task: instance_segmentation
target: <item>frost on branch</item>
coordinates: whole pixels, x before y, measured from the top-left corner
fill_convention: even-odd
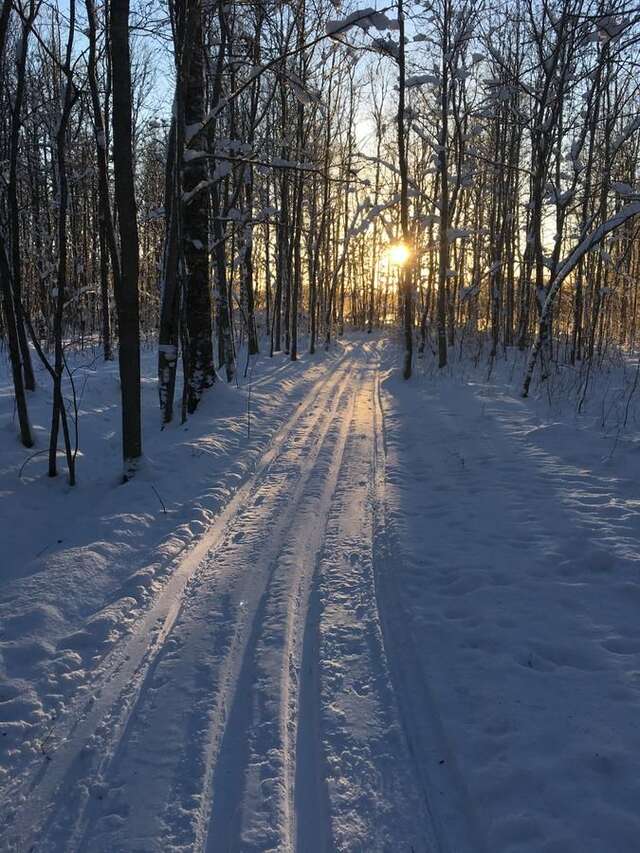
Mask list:
[[[355,26],[366,32],[370,29],[373,28],[381,32],[392,30],[397,30],[399,27],[398,21],[387,17],[384,13],[375,11],[374,9],[368,7],[363,9],[354,11],[343,19],[336,19],[327,21],[326,28],[326,34],[331,37],[347,31]]]
[[[303,80],[291,71],[287,71],[284,76],[296,99],[300,103],[305,106],[322,105],[320,93],[317,89],[314,89],[305,84]]]

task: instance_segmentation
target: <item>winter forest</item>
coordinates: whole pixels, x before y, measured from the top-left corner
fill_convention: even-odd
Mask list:
[[[0,849],[17,853],[246,853],[637,853],[640,849],[640,576],[640,6],[621,0],[378,0],[376,9],[329,0],[0,0]]]

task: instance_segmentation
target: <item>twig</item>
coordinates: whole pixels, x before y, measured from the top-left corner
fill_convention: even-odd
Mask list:
[[[152,489],[156,495],[161,505],[164,514],[167,514],[167,510],[163,500],[158,491],[153,484],[150,484]]]
[[[22,465],[18,473],[19,480],[20,479],[25,468],[29,461],[38,456],[49,452],[48,448],[41,450],[37,451],[27,457],[27,458]],[[63,451],[58,451],[59,454]]]
[[[47,731],[46,735],[43,739],[38,742],[38,748],[40,752],[43,756],[49,760],[52,760],[46,749],[47,744],[50,740],[54,732],[55,726],[57,719],[54,715],[52,718],[51,725]]]

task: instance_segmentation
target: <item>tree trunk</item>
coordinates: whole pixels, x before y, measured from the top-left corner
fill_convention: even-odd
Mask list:
[[[25,75],[29,35],[37,13],[36,4],[31,0],[28,17],[23,22],[17,60],[16,81],[11,128],[9,163],[8,199],[11,230],[11,259],[15,320],[21,356],[25,388],[31,391],[35,390],[35,378],[24,324],[22,300],[22,282],[20,232],[20,218],[18,198],[18,180],[17,169],[22,109],[25,87]]]
[[[407,147],[405,127],[405,47],[404,32],[405,28],[403,4],[403,0],[399,0],[398,7],[399,35],[399,52],[398,56],[399,76],[397,127],[398,148],[400,179],[400,219],[402,239],[407,249],[411,250],[411,244],[408,221],[408,178]],[[413,344],[413,312],[412,257],[402,266],[400,272],[401,291],[403,300],[403,319],[405,348],[403,364],[403,378],[410,379],[412,372]]]
[[[109,191],[109,182],[106,128],[103,116],[97,79],[97,24],[93,0],[86,0],[89,39],[88,76],[93,116],[93,121],[96,144],[96,157],[98,177],[98,206],[100,262],[102,322],[104,359],[109,361],[112,357],[108,278],[109,262],[111,267],[114,283],[120,276],[120,266]]]
[[[9,351],[20,432],[21,442],[27,448],[33,447],[33,441],[29,419],[20,354],[19,342],[16,329],[10,268],[8,262],[4,237],[0,232],[0,287],[4,317],[4,328],[9,344]]]
[[[209,233],[208,194],[200,189],[184,204],[182,216],[182,251],[185,269],[185,299],[188,346],[187,362],[188,366],[187,410],[191,414],[196,410],[204,390],[215,382],[212,339],[212,313],[209,270]],[[184,114],[185,128],[202,125],[205,113],[204,104],[203,42],[201,12],[193,20],[194,31],[186,33],[190,45],[188,69],[186,68]],[[185,160],[183,168],[183,197],[188,198],[201,183],[206,182],[208,175],[207,160],[196,156]]]
[[[137,213],[136,208],[132,140],[132,99],[129,36],[129,0],[111,0],[109,25],[112,57],[113,91],[113,128],[115,197],[120,237],[121,273],[115,292],[119,332],[119,367],[121,384],[124,479],[131,477],[135,471],[136,461],[142,453],[140,382],[140,354],[138,280],[139,271]]]
[[[438,367],[443,368],[447,363],[447,344],[446,333],[447,283],[449,256],[448,230],[450,218],[449,205],[448,164],[447,147],[448,141],[449,97],[449,57],[448,53],[449,37],[449,0],[444,0],[441,88],[441,105],[438,167],[439,169],[440,189],[439,263],[437,307]]]

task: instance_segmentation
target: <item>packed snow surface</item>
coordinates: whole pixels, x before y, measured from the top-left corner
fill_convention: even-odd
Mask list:
[[[438,373],[426,355],[409,383],[398,377],[398,349],[383,337],[352,336],[331,350],[292,364],[284,357],[260,357],[236,387],[217,383],[193,419],[158,430],[153,351],[144,354],[145,463],[133,481],[120,485],[117,368],[85,353],[74,356],[81,411],[78,488],[46,477],[46,454],[34,457],[17,444],[8,371],[0,388],[0,800],[0,850],[116,853],[163,851],[397,851],[465,853],[633,853],[640,837],[640,583],[640,442],[628,371],[591,390],[595,404],[579,415],[556,379],[544,394],[524,401],[516,393],[521,372],[464,363]],[[29,402],[40,449],[45,449],[49,399],[45,379]]]

